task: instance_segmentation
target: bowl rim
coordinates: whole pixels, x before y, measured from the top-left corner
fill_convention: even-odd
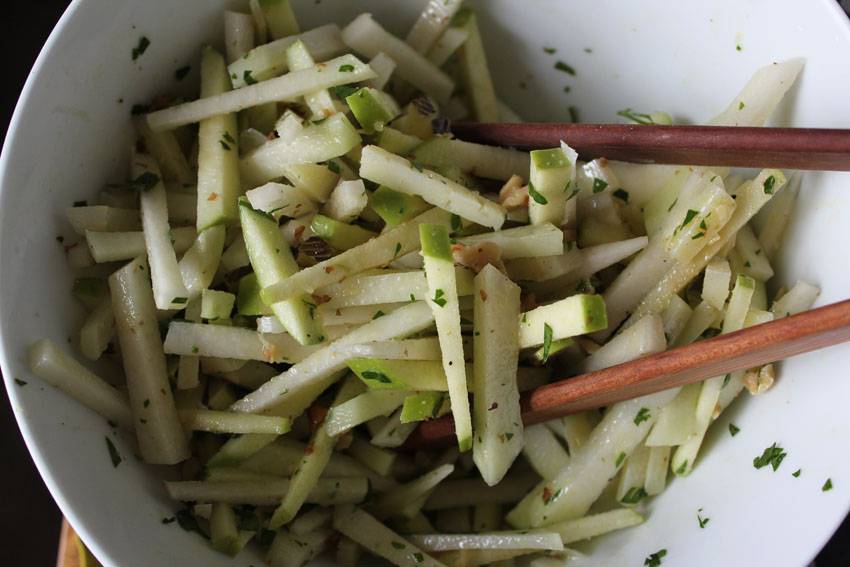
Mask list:
[[[83,516],[79,515],[69,503],[53,472],[47,465],[41,448],[34,440],[27,417],[18,402],[17,390],[14,386],[6,337],[6,325],[0,312],[0,368],[12,411],[28,451],[41,477],[64,517],[74,528],[86,545],[103,565],[119,565],[120,563],[89,527]],[[81,8],[95,0],[72,0],[57,21],[36,58],[15,104],[0,154],[0,203],[4,197],[10,169],[12,149],[22,119],[22,115],[46,61],[51,57],[60,37]],[[837,0],[820,0],[821,4],[839,23],[850,42],[850,13],[845,12]],[[831,530],[817,538],[817,546],[811,546],[810,564],[833,536],[845,518],[841,518]],[[845,517],[850,515],[850,502],[847,503]]]

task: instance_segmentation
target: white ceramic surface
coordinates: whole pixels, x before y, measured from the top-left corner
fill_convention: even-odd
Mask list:
[[[233,562],[212,552],[200,538],[160,521],[173,514],[154,469],[140,464],[127,441],[117,443],[125,461],[113,470],[103,437],[112,434],[104,421],[30,375],[25,366],[25,348],[45,335],[61,343],[72,333],[81,314],[69,293],[71,278],[55,236],[68,233],[61,211],[75,200],[89,198],[107,181],[122,179],[130,140],[129,107],[160,92],[176,89],[173,70],[191,62],[196,77],[198,49],[205,41],[221,42],[221,7],[237,3],[205,0],[77,0],[63,17],[36,63],[13,120],[0,165],[0,323],[3,373],[20,426],[38,467],[64,512],[104,563],[124,566],[257,564],[257,558],[243,556]],[[778,122],[797,126],[850,127],[850,26],[832,0],[640,0],[486,0],[477,3],[500,96],[528,119],[564,119],[570,105],[576,106],[583,121],[611,121],[622,107],[669,110],[677,119],[701,122],[721,110],[757,67],[778,59],[802,55],[808,61],[800,82],[783,105]],[[718,424],[691,478],[675,480],[664,494],[650,502],[648,523],[595,542],[592,562],[601,565],[641,565],[645,556],[666,547],[665,565],[804,565],[818,552],[850,507],[850,463],[845,450],[850,430],[850,383],[845,378],[850,346],[797,358],[783,365],[777,387],[759,399],[743,399]],[[800,276],[823,286],[822,303],[846,298],[850,289],[847,243],[850,238],[850,175],[805,174],[801,198],[780,266],[778,281],[792,282]],[[370,10],[395,33],[403,34],[420,8],[421,1],[293,0],[298,15],[307,29],[330,20],[344,24],[360,11]],[[752,459],[773,442],[779,442],[789,453],[778,472],[753,469]],[[142,33],[153,43],[136,64],[129,54]],[[552,69],[558,57],[577,68],[576,78]],[[725,432],[729,418],[742,428],[734,440]],[[696,516],[699,508],[711,522],[700,530]],[[836,487],[825,494],[820,487],[829,476]],[[543,45],[559,48],[555,56],[543,54]],[[15,386],[13,378],[27,380],[28,386]],[[790,475],[802,467],[800,479]]]

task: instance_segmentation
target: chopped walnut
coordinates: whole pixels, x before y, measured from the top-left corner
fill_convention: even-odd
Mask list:
[[[768,364],[759,368],[750,369],[746,371],[743,379],[744,385],[751,395],[757,395],[765,393],[773,384],[775,380],[775,368],[773,364]]]
[[[452,251],[454,262],[471,269],[478,274],[486,265],[490,264],[505,274],[506,269],[501,259],[501,249],[497,244],[490,242],[484,242],[470,246],[460,244],[453,244]]]
[[[333,248],[325,241],[319,237],[314,236],[309,238],[301,243],[298,247],[298,253],[296,257],[296,261],[300,267],[308,267],[333,257]]]
[[[504,184],[499,193],[499,203],[507,210],[513,210],[526,207],[528,206],[528,187],[523,185],[523,180],[518,175],[514,175]]]

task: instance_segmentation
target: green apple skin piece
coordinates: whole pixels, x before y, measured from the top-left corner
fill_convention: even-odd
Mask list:
[[[544,347],[541,347],[534,352],[533,357],[536,362],[545,363],[547,359],[568,348],[575,343],[572,339],[567,338],[553,341],[550,346],[548,353],[545,353]]]
[[[349,361],[347,366],[371,389],[392,389],[438,391],[445,391],[447,382],[441,361],[399,360],[388,360],[369,358],[361,358]]]
[[[401,113],[399,107],[389,95],[371,87],[363,87],[347,97],[346,102],[363,130],[367,133],[371,133],[382,130],[384,126]]]
[[[299,270],[289,247],[286,243],[275,219],[269,215],[253,209],[246,198],[240,198],[239,206],[242,229],[248,255],[260,286],[264,288],[287,278]],[[304,295],[271,304],[272,310],[291,336],[301,344],[307,345],[321,342],[325,339],[325,335],[315,315],[315,305],[309,296]]]
[[[198,232],[217,224],[234,224],[237,219],[236,200],[240,191],[239,156],[237,118],[234,112],[211,117],[201,121],[199,127],[198,139],[197,228]],[[201,93],[202,97],[209,97],[221,94],[231,90],[229,77],[224,57],[213,48],[207,47],[202,51],[201,72],[202,76]]]
[[[247,316],[267,316],[273,314],[272,310],[263,302],[260,296],[261,288],[255,273],[251,273],[242,277],[239,281],[236,302],[237,314]]]
[[[443,225],[423,224],[419,226],[421,247],[429,290],[429,297],[427,301],[434,314],[442,356],[443,369],[446,375],[457,437],[460,451],[465,452],[472,448],[472,427],[462,340],[455,270],[452,255],[448,229]]]
[[[311,223],[311,230],[318,236],[327,242],[335,249],[341,251],[347,250],[360,245],[377,236],[377,234],[373,232],[356,225],[344,223],[317,213]]]
[[[382,185],[370,196],[370,206],[385,222],[389,227],[393,227],[418,215],[432,206],[417,196],[399,192]]]
[[[522,314],[520,318],[519,334],[520,348],[537,347],[544,344],[547,325],[551,330],[551,340],[554,341],[594,332],[607,328],[607,317],[604,299],[600,295],[578,294],[548,305],[542,306]]]
[[[387,126],[385,126],[378,136],[378,146],[392,153],[403,156],[407,156],[422,143],[422,139]]]
[[[564,224],[565,205],[570,192],[573,167],[569,159],[561,148],[533,150],[530,154],[531,160],[529,194],[529,217],[532,224],[539,224],[549,222],[557,226]]]
[[[300,33],[300,28],[289,0],[258,0],[264,16],[272,41]]]
[[[437,418],[444,401],[445,393],[436,391],[428,391],[409,396],[404,400],[400,417],[402,423],[408,423],[422,421]]]

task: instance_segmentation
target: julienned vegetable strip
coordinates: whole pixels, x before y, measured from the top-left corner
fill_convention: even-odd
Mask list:
[[[473,439],[460,322],[457,287],[448,229],[440,225],[422,224],[420,228],[420,237],[429,292],[427,302],[431,309],[435,320],[442,353],[443,368],[447,378],[457,439],[461,452],[472,449]]]
[[[141,154],[135,154],[132,161],[131,175],[135,184],[139,186],[142,219],[147,255],[156,307],[160,309],[183,309],[188,301],[188,291],[182,280],[175,253],[170,237],[165,190],[158,167],[151,157]]]
[[[165,482],[166,490],[171,498],[178,501],[211,502],[222,502],[230,504],[242,504],[262,506],[275,505],[285,496],[290,486],[289,478],[278,480],[250,481],[187,481]],[[307,502],[328,506],[362,502],[368,492],[368,478],[321,478],[307,497]]]
[[[200,121],[198,141],[197,229],[199,233],[212,226],[219,224],[234,224],[237,219],[236,199],[239,195],[240,187],[238,160],[239,153],[237,120],[234,112],[212,116]],[[201,99],[207,99],[222,95],[230,90],[230,82],[223,56],[211,47],[205,47],[202,53],[201,64]]]
[[[469,220],[498,230],[505,221],[505,211],[501,206],[489,200],[449,179],[429,170],[423,170],[415,164],[399,156],[394,155],[376,146],[366,146],[362,151],[360,175],[364,178],[379,184],[386,185],[398,191],[419,196],[430,203]]]
[[[408,44],[389,33],[368,14],[361,14],[342,30],[342,39],[351,48],[363,56],[371,58],[382,52],[391,58],[397,65],[395,74],[417,88],[441,102],[447,101],[454,90],[454,83],[451,78]]]
[[[500,482],[522,448],[523,438],[516,374],[519,345],[517,321],[520,315],[520,288],[492,266],[488,264],[475,279],[474,310],[473,366],[475,395],[474,402],[474,431],[473,458],[484,480],[491,486]]]
[[[353,345],[373,341],[381,341],[409,336],[425,329],[433,324],[433,316],[429,308],[423,303],[417,302],[401,308],[383,317],[376,319],[344,336],[325,348],[321,349],[243,398],[231,406],[234,411],[257,412],[279,405],[298,416],[323,391],[338,379],[338,372],[344,369],[348,360],[358,357],[359,353]]]
[[[57,345],[48,339],[42,339],[31,346],[28,353],[30,370],[41,378],[106,418],[126,429],[132,431],[134,427],[133,418],[127,396],[94,374],[73,358],[59,349]]]
[[[420,565],[424,567],[438,567],[444,565],[382,524],[372,516],[360,509],[350,506],[341,506],[335,511],[333,524],[334,528],[375,554],[386,559],[396,565]]]
[[[148,267],[144,261],[136,259],[110,276],[109,283],[117,330],[126,376],[130,403],[141,456],[147,462],[155,464],[173,464],[183,461],[190,456],[188,444],[178,417],[168,378],[166,363],[156,317],[156,309],[150,284]]]
[[[450,214],[438,209],[432,209],[393,229],[385,232],[372,240],[298,272],[278,283],[263,290],[262,297],[266,303],[273,303],[303,293],[311,293],[322,287],[339,282],[347,277],[373,268],[382,267],[405,254],[419,249],[419,225],[425,223],[440,223],[446,226],[450,225]]]
[[[218,95],[194,101],[151,113],[147,117],[149,125],[153,131],[169,130],[187,124],[194,123],[213,116],[234,112],[266,103],[281,101],[295,101],[299,97],[323,89],[373,78],[375,74],[368,66],[352,55],[345,55],[300,71],[294,71],[282,76]]]

